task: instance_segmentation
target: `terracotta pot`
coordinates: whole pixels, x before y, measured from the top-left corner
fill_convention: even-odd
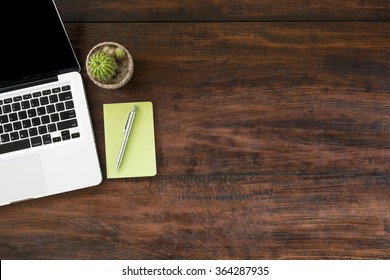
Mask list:
[[[94,46],[90,51],[87,56],[86,61],[86,67],[88,75],[93,82],[97,85],[102,88],[109,89],[117,89],[124,86],[129,81],[133,74],[134,70],[134,65],[132,57],[128,51],[125,47],[115,42],[103,42]],[[119,65],[119,69],[118,69],[117,73],[111,81],[104,83],[95,79],[91,74],[89,70],[88,63],[90,56],[94,53],[103,49],[106,46],[110,46],[119,47],[125,51],[126,57]]]

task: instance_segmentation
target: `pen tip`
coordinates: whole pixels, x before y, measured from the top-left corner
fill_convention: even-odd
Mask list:
[[[133,105],[132,112],[135,112],[136,110],[136,105]]]

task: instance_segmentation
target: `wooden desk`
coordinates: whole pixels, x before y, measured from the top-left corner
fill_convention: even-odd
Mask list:
[[[150,178],[117,180],[104,180],[101,186],[26,202],[0,208],[0,259],[299,259],[390,259],[390,7],[387,0],[367,1],[307,1],[301,0],[245,1],[204,0],[198,1],[119,1],[57,0],[58,7],[80,62],[84,65],[87,53],[94,44],[108,40],[116,41],[128,47],[135,60],[135,73],[130,83],[124,88],[114,91],[101,90],[88,79],[84,66],[82,71],[88,96],[102,169],[105,177],[105,161],[102,107],[104,103],[152,100],[154,104],[158,176]]]

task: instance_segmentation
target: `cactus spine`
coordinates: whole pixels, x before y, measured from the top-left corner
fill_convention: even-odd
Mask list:
[[[99,81],[104,83],[108,81],[112,78],[113,78],[116,73],[118,66],[115,60],[112,56],[107,53],[102,51],[98,51],[91,56],[88,64],[89,70],[92,76]]]

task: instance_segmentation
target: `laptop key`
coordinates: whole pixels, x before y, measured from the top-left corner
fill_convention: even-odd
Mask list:
[[[20,120],[22,120],[27,119],[27,115],[26,111],[20,111],[18,114]]]
[[[45,105],[49,104],[49,100],[48,97],[45,96],[40,98],[40,103],[41,105]]]
[[[12,111],[14,112],[22,110],[21,109],[21,105],[18,101],[17,103],[13,103],[12,106]]]
[[[52,143],[52,140],[50,134],[47,134],[42,136],[43,142],[45,145],[48,144]]]
[[[11,107],[8,103],[7,105],[4,105],[3,108],[3,113],[6,114],[11,112]]]
[[[12,122],[13,122],[18,120],[18,116],[17,113],[13,113],[9,114],[9,121]]]
[[[23,110],[31,108],[30,107],[30,102],[28,101],[22,101],[21,103],[21,107]]]
[[[58,101],[58,95],[54,94],[55,95],[51,95],[49,98],[49,102],[52,103],[57,103]]]
[[[72,119],[70,120],[59,122],[58,121],[57,126],[58,130],[62,130],[71,128],[79,126],[78,125],[78,124],[76,119]]]
[[[54,105],[50,105],[46,106],[46,108],[47,114],[50,114],[55,112],[55,108]]]
[[[13,127],[11,123],[8,123],[3,126],[4,132],[11,132],[13,129]]]
[[[26,112],[28,112],[28,117],[31,118],[32,118],[37,116],[37,113],[35,109],[30,109]]]
[[[38,131],[37,128],[33,127],[34,128],[31,128],[27,131],[29,131],[29,135],[32,136],[30,137],[38,135]]]
[[[50,115],[51,122],[57,122],[61,119],[60,118],[58,113],[54,113]]]
[[[31,147],[30,142],[28,139],[24,139],[22,140],[1,144],[0,145],[0,154],[4,154],[10,152],[26,149]]]
[[[8,115],[1,115],[0,118],[0,124],[8,123],[9,121]]]
[[[19,139],[19,133],[17,132],[12,132],[11,134],[10,132],[10,137],[11,141],[14,141]]]
[[[30,128],[32,126],[31,121],[30,119],[27,119],[22,121],[23,128]]]
[[[0,137],[1,144],[2,143],[9,142],[10,140],[9,134],[2,134]]]
[[[37,126],[41,125],[41,122],[39,117],[38,117],[31,119],[32,123],[33,126]]]
[[[48,132],[47,129],[48,128],[44,125],[39,127],[38,126],[38,131],[40,135],[45,134]]]
[[[47,115],[45,115],[41,117],[41,120],[42,124],[46,124],[50,123],[50,117]]]
[[[60,113],[61,120],[64,120],[69,119],[77,117],[76,116],[75,110],[68,110],[70,111],[65,111]]]
[[[54,124],[50,124],[47,126],[48,130],[49,133],[57,131],[56,125]]]
[[[65,130],[61,132],[62,140],[67,140],[71,139],[70,132],[69,130]]]
[[[37,107],[40,105],[40,104],[38,99],[33,99],[29,102],[31,103],[31,107],[34,107],[32,108]]]
[[[73,109],[74,108],[74,104],[72,100],[68,101],[66,101],[65,104],[66,109]]]
[[[42,144],[42,138],[39,136],[31,138],[31,145],[32,147],[41,146]]]
[[[70,137],[75,138],[79,138],[80,137],[80,133],[77,132],[70,135],[72,136]]]
[[[20,121],[15,122],[13,123],[13,127],[14,131],[16,131],[22,129],[22,122]]]
[[[23,139],[28,137],[28,131],[26,130],[22,130],[20,131],[19,132],[20,138]]]
[[[39,107],[36,109],[37,113],[38,116],[45,115],[46,114],[46,110],[45,107]]]
[[[68,92],[63,92],[59,94],[59,97],[60,101],[64,101],[67,100],[72,99],[72,95],[70,91],[66,91]]]
[[[65,110],[65,108],[64,103],[59,103],[55,104],[55,105],[57,112],[59,112]]]

